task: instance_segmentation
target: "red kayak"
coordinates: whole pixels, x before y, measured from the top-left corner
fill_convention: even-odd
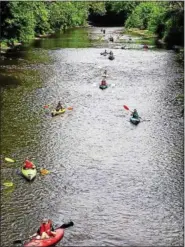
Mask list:
[[[56,236],[52,237],[48,239],[36,239],[34,238],[29,242],[25,244],[24,243],[24,247],[32,247],[36,246],[43,247],[47,247],[52,246],[58,243],[63,238],[64,234],[64,229],[60,228],[61,229],[56,229],[55,232],[57,233]]]

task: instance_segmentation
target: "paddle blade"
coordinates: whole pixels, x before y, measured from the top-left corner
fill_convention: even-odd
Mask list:
[[[13,162],[12,163],[16,161],[10,158],[5,158],[5,161],[9,162]]]
[[[129,108],[125,105],[123,105],[124,109],[129,110]]]
[[[65,223],[58,228],[60,228],[65,229],[74,225],[74,223],[72,221],[68,223]]]
[[[3,185],[7,187],[9,187],[13,186],[13,183],[11,182],[4,182]]]
[[[44,169],[40,169],[41,176],[42,175],[46,175],[50,173],[50,171],[47,171],[49,170],[42,168]]]
[[[13,244],[22,244],[24,242],[21,240],[17,240],[13,241]]]
[[[66,109],[70,110],[73,110],[73,107],[69,107]]]

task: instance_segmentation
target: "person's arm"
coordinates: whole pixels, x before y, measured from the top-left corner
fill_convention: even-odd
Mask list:
[[[35,237],[40,234],[38,232],[28,237],[31,239],[34,237]]]

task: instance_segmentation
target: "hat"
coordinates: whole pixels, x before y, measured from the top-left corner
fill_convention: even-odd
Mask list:
[[[44,218],[42,221],[42,223],[47,223],[48,221],[48,219]]]

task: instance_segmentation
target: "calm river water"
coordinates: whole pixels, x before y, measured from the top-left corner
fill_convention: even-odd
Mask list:
[[[183,92],[183,85],[181,81],[183,74],[183,68],[176,62],[176,55],[172,50],[157,49],[152,42],[144,41],[135,35],[129,42],[129,36],[125,34],[117,39],[121,28],[106,28],[106,34],[104,38],[99,28],[90,27],[88,28],[71,30],[64,34],[51,38],[37,40],[29,47],[15,54],[11,54],[0,61],[1,101],[1,145],[2,157],[9,157],[15,159],[17,163],[5,163],[3,158],[1,165],[1,184],[6,181],[12,181],[15,186],[7,188],[1,185],[1,246],[5,247],[12,246],[13,241],[20,238],[25,239],[36,231],[43,217],[50,217],[57,226],[72,219],[75,225],[71,228],[66,229],[64,239],[56,246],[183,246],[183,203],[184,181],[183,152],[184,148],[183,137],[183,119],[181,115],[182,105],[178,103],[175,97]],[[20,169],[23,159],[27,156],[34,159],[38,168],[44,167],[52,172],[45,176],[38,175],[34,182],[30,183],[20,176]],[[48,110],[42,107],[50,103],[52,110],[60,100],[68,106],[74,107],[72,111],[68,110],[64,115],[51,118]],[[136,107],[143,120],[137,127],[129,123],[129,114],[122,106],[126,105],[132,110]],[[105,68],[108,72],[107,82],[112,85],[102,92],[98,86]],[[115,60],[111,61],[106,57],[99,55],[104,49],[111,50],[115,53]],[[110,34],[115,35],[115,43],[106,41]],[[143,42],[149,43],[150,49],[146,50],[141,49]],[[126,49],[120,49],[124,42]]]

